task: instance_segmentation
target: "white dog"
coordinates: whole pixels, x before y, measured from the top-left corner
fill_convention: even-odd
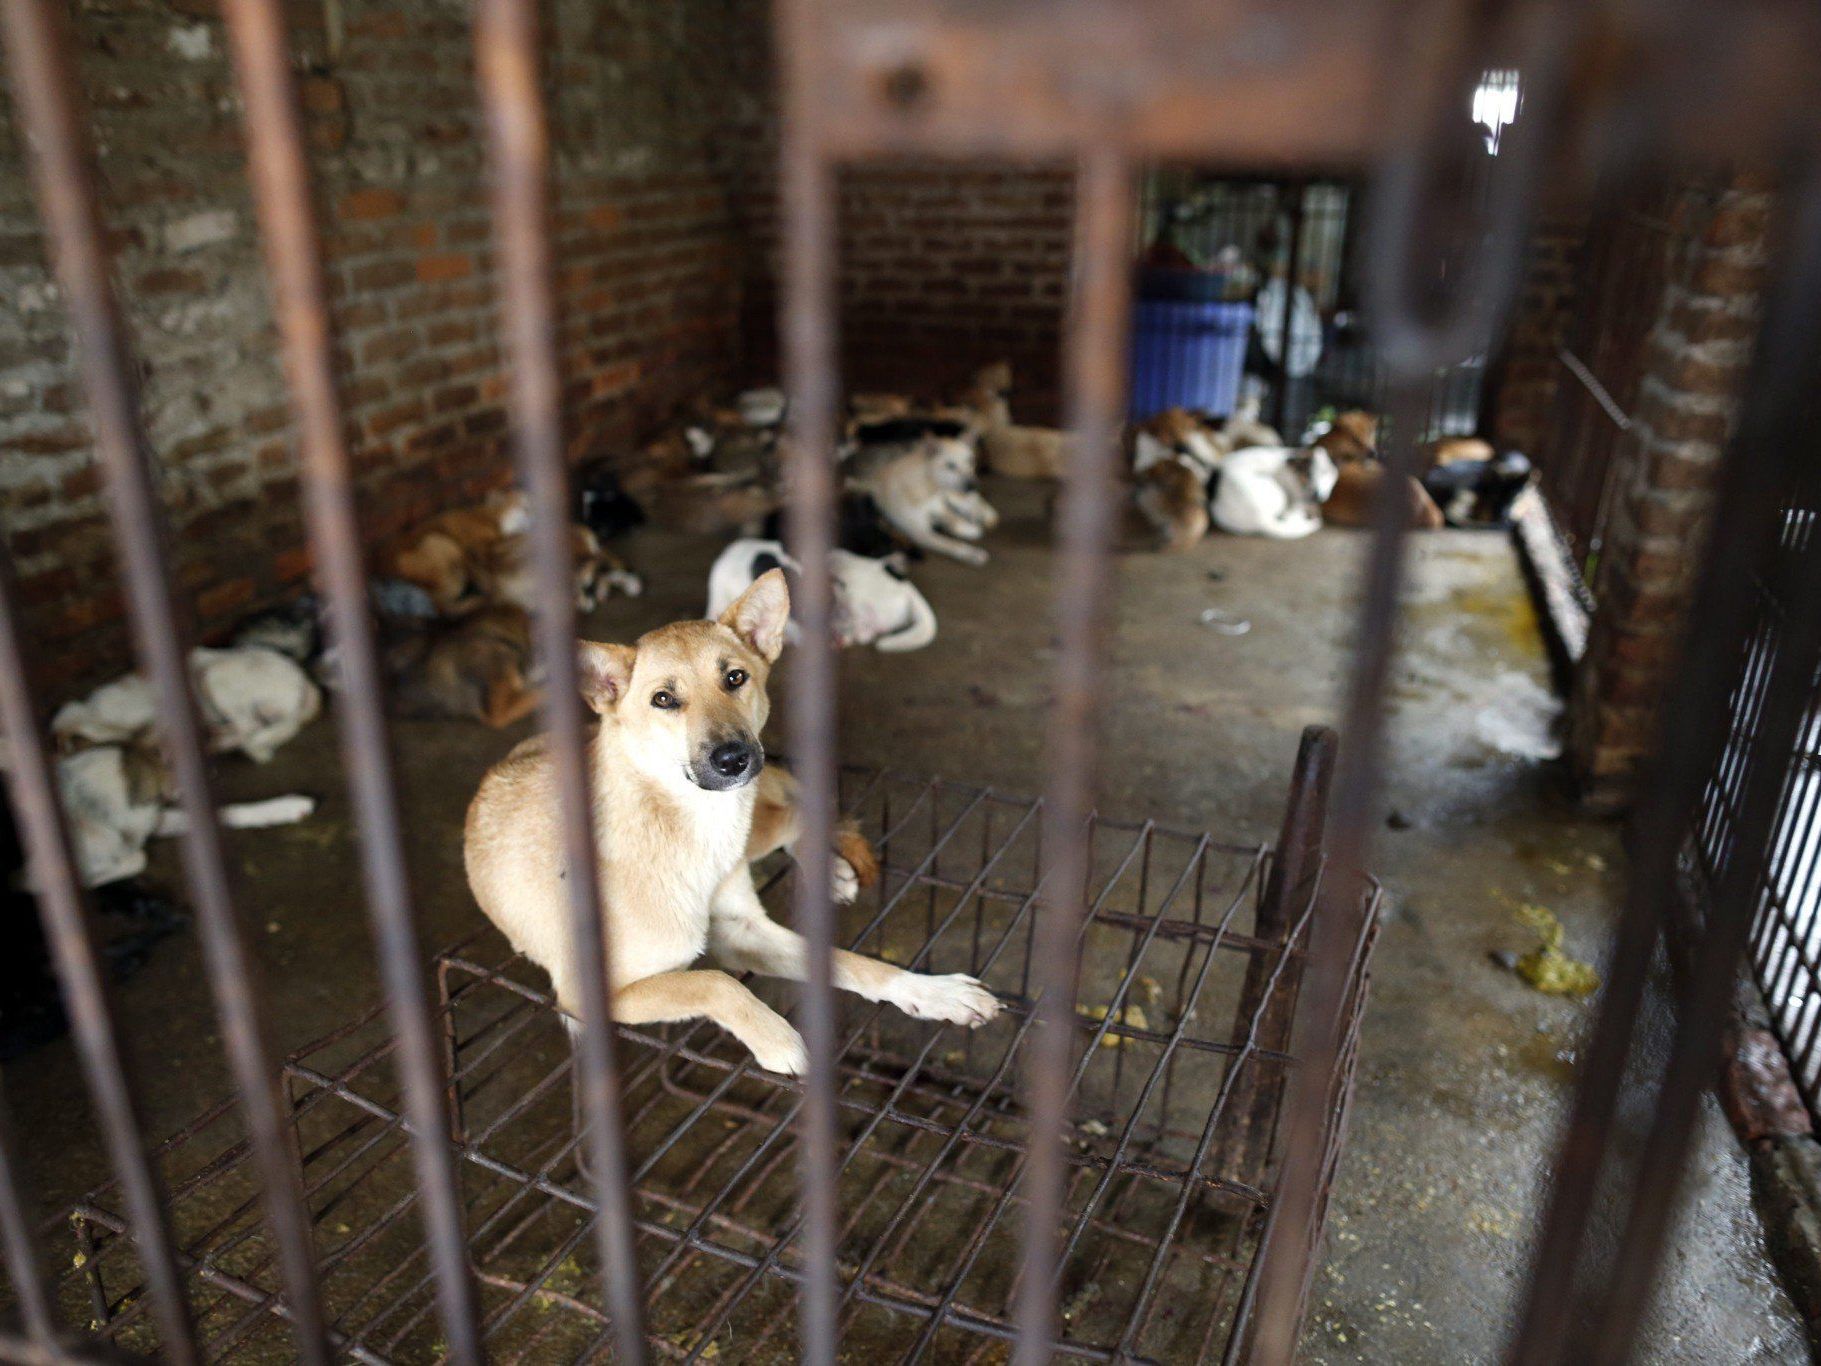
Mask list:
[[[1323,448],[1253,447],[1233,452],[1220,464],[1218,484],[1209,509],[1216,525],[1229,533],[1291,539],[1309,536],[1323,524],[1319,506],[1329,498],[1339,477],[1335,464]]]
[[[938,624],[928,601],[908,579],[901,555],[876,560],[835,548],[829,555],[834,594],[832,627],[837,647],[871,644],[888,653],[924,648],[934,640]],[[773,568],[783,568],[789,576],[799,573],[799,565],[786,554],[780,541],[742,538],[727,546],[710,569],[706,617],[719,618],[762,574]],[[795,640],[797,627],[793,621],[788,628],[788,639]]]
[[[300,663],[274,649],[250,645],[222,649],[198,648],[190,651],[189,667],[212,753],[241,751],[256,762],[265,763],[321,711],[321,692]],[[155,715],[151,684],[140,675],[128,675],[98,688],[84,700],[65,704],[52,719],[52,733],[65,750],[84,745],[133,744],[152,731]]]
[[[146,868],[145,844],[154,836],[181,836],[188,825],[181,810],[171,804],[168,783],[155,752],[149,756],[121,745],[106,745],[59,757],[57,764],[58,787],[67,816],[79,874],[84,886],[95,887],[136,875]],[[290,794],[265,800],[225,805],[218,812],[222,824],[231,829],[261,828],[299,822],[315,811],[316,799],[305,795]]]
[[[990,557],[975,541],[999,523],[999,515],[978,492],[975,449],[963,439],[931,436],[910,444],[863,448],[854,456],[847,483],[850,489],[871,495],[886,520],[914,544],[973,565],[984,565]]]

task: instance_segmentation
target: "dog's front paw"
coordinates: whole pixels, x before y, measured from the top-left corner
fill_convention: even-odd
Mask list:
[[[801,1076],[807,1072],[808,1062],[806,1047],[801,1035],[781,1017],[776,1017],[751,1033],[745,1040],[759,1066],[767,1071],[788,1076]]]
[[[1001,1008],[999,1000],[977,980],[964,974],[942,975],[906,974],[893,995],[893,1004],[914,1018],[933,1020],[975,1028],[987,1023],[997,1016]]]
[[[849,861],[840,855],[833,855],[831,865],[831,896],[837,905],[851,905],[857,898],[860,888],[857,872]]]

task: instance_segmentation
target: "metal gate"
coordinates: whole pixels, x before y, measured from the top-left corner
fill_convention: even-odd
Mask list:
[[[1034,1364],[1066,1346],[1057,1294],[1077,935],[1090,912],[1090,817],[1136,168],[1141,160],[1377,165],[1367,270],[1374,335],[1390,378],[1394,471],[1409,471],[1434,370],[1483,352],[1511,293],[1549,151],[1624,168],[1672,150],[1696,155],[1799,154],[1790,159],[1782,259],[1691,620],[1697,635],[1676,677],[1595,1032],[1515,1330],[1512,1361],[1623,1360],[1627,1355],[1673,1213],[1695,1111],[1713,1073],[1787,764],[1748,763],[1736,785],[1733,846],[1724,863],[1643,1142],[1647,1175],[1621,1192],[1618,1240],[1590,1237],[1590,1196],[1614,1143],[1619,1080],[1680,852],[1719,757],[1761,573],[1788,584],[1783,601],[1821,602],[1821,556],[1797,546],[1779,557],[1780,510],[1792,463],[1806,451],[1821,344],[1821,184],[1814,166],[1814,17],[1794,5],[1747,6],[1720,25],[1671,3],[1611,8],[1435,5],[1413,49],[1404,5],[781,0],[776,17],[785,124],[781,153],[786,377],[798,423],[790,468],[792,550],[804,566],[791,730],[809,851],[797,883],[796,921],[813,946],[802,1003],[811,1068],[794,1123],[800,1136],[801,1249],[791,1266],[803,1360],[834,1361],[844,1282],[837,1250],[836,1033],[830,986],[829,835],[836,810],[832,659],[827,646],[833,446],[832,166],[838,160],[901,151],[1068,156],[1077,166],[1077,285],[1066,357],[1073,426],[1080,434],[1061,501],[1056,612],[1061,645],[1051,734],[1052,784],[1040,813],[1048,895],[1033,897],[1024,1107],[1030,1141],[1017,1191],[1024,1231],[1016,1320],[1000,1330]],[[343,1349],[325,1325],[289,1114],[235,909],[184,663],[186,614],[173,591],[149,453],[135,407],[133,361],[113,295],[82,113],[54,0],[4,0],[6,56],[58,273],[78,340],[142,657],[189,816],[187,866],[281,1288],[255,1296],[294,1328],[296,1356],[315,1362]],[[482,1358],[483,1328],[465,1247],[444,1059],[418,947],[402,858],[305,163],[278,0],[225,0],[244,104],[255,193],[294,404],[307,518],[347,673],[340,719],[448,1356]],[[579,700],[572,652],[537,7],[528,0],[478,0],[475,27],[520,471],[532,505],[574,929],[583,963],[582,1090],[596,1184],[584,1227],[600,1246],[605,1333],[623,1360],[643,1360],[645,1296],[634,1258],[621,1068],[609,1025]],[[1363,604],[1333,781],[1334,814],[1304,936],[1253,947],[1278,964],[1301,961],[1279,1170],[1228,1358],[1278,1362],[1292,1355],[1318,1234],[1357,991],[1357,945],[1370,932],[1363,892],[1402,560],[1401,509],[1385,498],[1362,576]],[[163,1355],[186,1362],[199,1354],[183,1264],[135,1115],[28,680],[30,644],[0,611],[0,717],[14,746],[10,779],[86,1069],[122,1188]],[[1501,153],[1485,210],[1463,205],[1441,133],[1484,72],[1515,67],[1525,75],[1525,109]],[[59,1330],[8,1162],[0,1165],[0,1229],[23,1326],[0,1339],[5,1355],[27,1361],[87,1359]],[[1780,627],[1755,745],[1765,755],[1794,754],[1805,730],[1821,615],[1794,612]]]
[[[1238,176],[1174,167],[1154,169],[1142,176],[1139,243],[1169,241],[1204,268],[1227,256],[1240,264],[1233,296],[1253,300],[1267,281],[1295,280],[1307,293],[1320,321],[1320,350],[1309,371],[1286,378],[1282,357],[1290,353],[1291,308],[1281,308],[1257,322],[1251,359],[1269,378],[1263,413],[1286,438],[1295,442],[1321,413],[1357,408],[1383,412],[1392,380],[1376,354],[1361,304],[1361,186],[1355,181],[1326,177]],[[1475,434],[1481,425],[1486,373],[1486,355],[1478,353],[1436,370],[1419,439]],[[1464,107],[1460,123],[1471,127]]]

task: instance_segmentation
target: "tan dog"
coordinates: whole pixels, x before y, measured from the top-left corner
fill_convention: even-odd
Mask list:
[[[484,558],[501,537],[498,520],[483,509],[457,509],[439,515],[396,553],[391,570],[395,576],[424,588],[437,610],[447,616],[476,605],[487,597],[491,584],[484,567]]]
[[[787,1021],[729,973],[746,970],[801,980],[806,969],[802,938],[769,918],[756,892],[747,860],[764,754],[758,738],[770,711],[765,682],[782,646],[790,608],[784,575],[775,569],[762,576],[716,621],[678,622],[649,633],[632,646],[588,643],[579,646],[584,695],[601,719],[590,750],[604,929],[611,950],[611,1014],[620,1022],[643,1025],[706,1017],[730,1032],[769,1070],[796,1074],[807,1066],[803,1041]],[[486,775],[468,813],[463,850],[471,888],[482,909],[518,949],[549,972],[560,1008],[575,1016],[579,986],[568,931],[568,902],[553,774],[546,738],[521,744]],[[835,952],[834,985],[923,1018],[976,1027],[997,1015],[999,1002],[972,977],[922,975],[845,951]],[[691,967],[705,952],[727,970]]]
[[[1378,417],[1363,410],[1348,410],[1337,415],[1327,431],[1314,442],[1326,450],[1337,466],[1345,466],[1350,463],[1371,461],[1377,458]]]
[[[1373,504],[1384,481],[1391,473],[1378,462],[1352,462],[1339,465],[1335,488],[1321,508],[1322,520],[1327,524],[1348,527],[1365,527],[1371,524]],[[1438,529],[1446,524],[1441,511],[1418,480],[1407,477],[1408,527],[1419,530]]]

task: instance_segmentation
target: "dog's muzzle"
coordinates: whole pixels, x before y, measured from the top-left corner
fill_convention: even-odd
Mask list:
[[[701,788],[711,791],[725,791],[742,787],[757,777],[764,765],[764,750],[755,739],[722,740],[691,764],[691,779]]]

